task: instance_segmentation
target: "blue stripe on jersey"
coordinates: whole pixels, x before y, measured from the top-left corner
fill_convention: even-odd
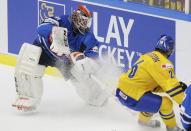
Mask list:
[[[180,85],[178,86],[177,86],[174,88],[170,90],[166,91],[167,94],[168,92],[168,94],[180,88],[182,88],[182,86]]]
[[[159,110],[159,114],[162,116],[170,116],[174,114],[174,112],[172,112],[169,114],[162,114]]]
[[[185,91],[183,89],[179,91],[169,96],[173,97]]]
[[[168,118],[161,117],[162,119],[167,120],[171,119],[176,116],[174,115]]]

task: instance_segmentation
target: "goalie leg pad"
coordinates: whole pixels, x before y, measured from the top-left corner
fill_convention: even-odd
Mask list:
[[[74,64],[74,66],[71,70],[71,74],[75,77],[76,80],[72,81],[73,84],[76,89],[77,94],[87,103],[91,105],[98,106],[102,106],[107,102],[108,98],[114,94],[115,89],[117,85],[116,83],[118,80],[118,75],[112,72],[110,72],[114,70],[110,70],[111,65],[110,63],[108,68],[108,65],[106,63],[102,63],[99,61],[96,61],[87,57],[79,57],[84,59],[77,59],[75,61],[75,56],[80,55],[78,52],[77,55],[73,54],[72,56],[71,54],[71,58]]]
[[[94,106],[102,106],[106,103],[109,96],[110,96],[107,92],[107,91],[100,87],[100,85],[94,81],[91,78],[87,79],[86,78],[85,82],[81,82],[82,78],[79,83],[79,78],[78,80],[74,80],[71,82],[72,84],[75,88],[76,92],[80,98],[88,104]]]
[[[39,103],[43,92],[43,88],[42,77],[44,73],[45,67],[45,66],[37,64],[39,63],[40,56],[42,52],[42,50],[40,47],[36,46],[26,43],[25,42],[22,46],[17,59],[17,64],[15,70],[15,83],[17,95],[17,97],[15,101],[12,105],[13,107],[17,107],[17,109],[22,110],[30,110],[36,108],[37,104]]]
[[[100,106],[104,105],[107,100],[107,99],[109,96],[109,95],[105,89],[101,86],[99,82],[92,78],[95,78],[90,76],[94,76],[91,74],[95,74],[98,69],[98,64],[93,60],[87,57],[86,57],[83,59],[79,60],[75,62],[74,61],[74,66],[71,70],[71,74],[75,77],[75,80],[72,81],[73,84],[76,89],[77,94],[87,103],[90,105],[96,106]]]

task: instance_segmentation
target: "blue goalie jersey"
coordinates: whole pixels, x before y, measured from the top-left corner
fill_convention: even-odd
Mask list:
[[[186,131],[191,131],[191,85],[186,89],[185,94],[185,98],[181,106],[181,115],[180,113],[181,117],[181,121],[183,126]]]
[[[44,59],[43,61],[42,59],[40,64],[50,65],[53,65],[49,63],[53,63],[50,61],[56,61],[60,60],[67,61],[67,58],[63,57],[58,57],[57,55],[50,51],[50,47],[51,43],[50,40],[50,36],[52,29],[53,26],[57,26],[65,28],[67,28],[68,32],[68,41],[71,52],[75,52],[76,51],[84,53],[86,57],[98,57],[98,53],[99,43],[95,37],[93,33],[88,31],[83,34],[82,34],[78,32],[76,34],[73,30],[73,24],[70,19],[70,16],[66,15],[64,15],[60,17],[53,17],[45,19],[43,23],[40,24],[37,30],[38,34],[38,38],[34,41],[34,45],[40,46],[43,50],[43,52],[44,56],[49,57],[47,58],[44,57]],[[48,64],[47,63],[47,61],[49,61]]]

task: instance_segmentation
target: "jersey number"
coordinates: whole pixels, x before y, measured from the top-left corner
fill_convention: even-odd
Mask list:
[[[129,78],[133,78],[137,71],[138,67],[138,65],[142,63],[143,62],[145,61],[143,60],[139,62],[134,65],[133,66],[131,71],[128,76]]]
[[[171,78],[174,78],[175,76],[173,71],[171,69],[169,72]]]

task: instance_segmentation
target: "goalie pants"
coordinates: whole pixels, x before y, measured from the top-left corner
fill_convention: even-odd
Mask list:
[[[153,92],[148,92],[143,95],[138,101],[130,97],[124,93],[119,89],[117,89],[116,92],[116,96],[122,105],[123,105],[133,110],[141,112],[139,115],[139,120],[145,122],[149,122],[151,118],[154,113],[158,113],[159,112],[161,118],[168,128],[172,128],[176,126],[177,124],[176,125],[175,115],[173,111],[173,106],[172,102],[169,98],[165,96],[164,97],[151,93]]]
[[[46,67],[49,66],[58,68],[60,71],[64,76],[64,77],[66,80],[71,79],[69,78],[73,75],[70,73],[71,65],[71,64],[67,57],[63,56],[65,57],[57,57],[53,56],[50,52],[51,52],[45,45],[47,44],[42,42],[47,42],[42,40],[40,41],[39,39],[42,37],[38,37],[33,43],[33,45],[35,45],[41,47],[42,51],[42,53],[40,57],[39,64],[41,65],[45,65]]]

